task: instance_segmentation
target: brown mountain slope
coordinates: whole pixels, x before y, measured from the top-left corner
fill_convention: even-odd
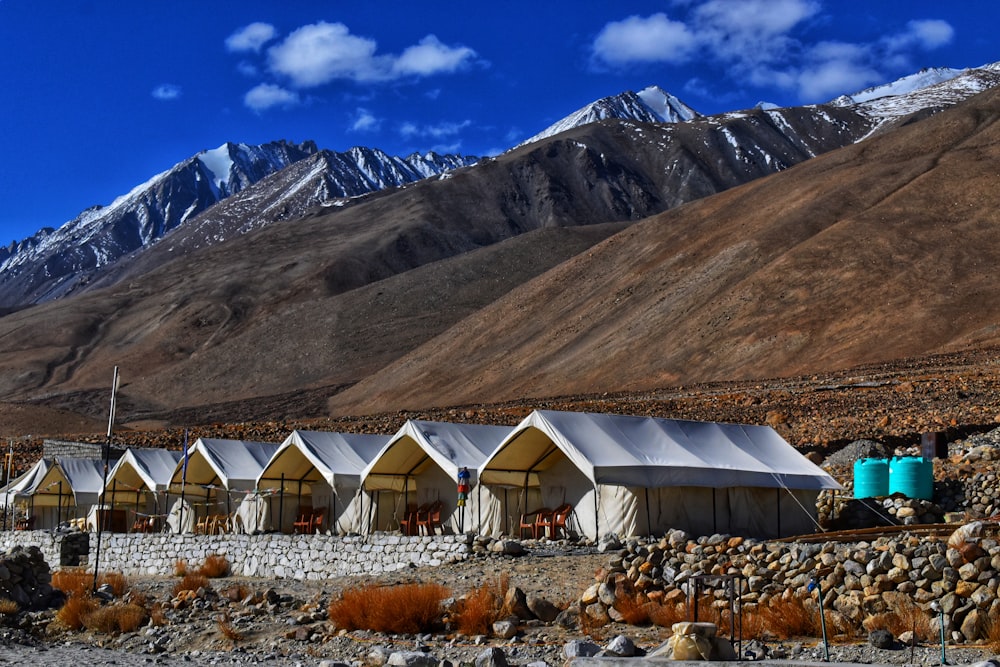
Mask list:
[[[1000,220],[1000,92],[991,91],[927,120],[806,162],[792,169],[646,220],[513,292],[376,375],[331,399],[332,412],[360,414],[388,409],[498,401],[526,397],[648,388],[687,382],[792,375],[1000,342],[1000,296],[992,274],[1000,259],[997,231]]]
[[[0,389],[8,401],[29,398],[94,416],[106,413],[113,365],[119,365],[123,380],[119,413],[123,420],[148,419],[184,407],[202,408],[205,418],[223,420],[227,417],[211,410],[210,404],[273,395],[284,416],[316,416],[315,402],[285,400],[279,396],[329,386],[330,392],[380,368],[516,286],[620,230],[622,225],[592,225],[580,228],[539,230],[356,289],[324,296],[302,296],[314,287],[312,281],[299,288],[292,279],[281,280],[282,273],[296,273],[296,264],[315,266],[322,259],[325,248],[303,246],[295,253],[245,253],[214,264],[210,257],[200,264],[173,263],[141,281],[27,309],[0,319]],[[257,418],[273,416],[265,402],[258,404]],[[185,423],[199,423],[197,411],[184,413]]]

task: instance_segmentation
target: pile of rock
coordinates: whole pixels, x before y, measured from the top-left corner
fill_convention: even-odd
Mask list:
[[[908,536],[878,539],[871,542],[806,544],[798,543],[769,543],[719,535],[692,539],[682,531],[674,531],[657,542],[630,541],[610,558],[606,572],[582,597],[579,604],[592,619],[613,614],[613,602],[619,596],[640,592],[651,602],[680,603],[693,593],[693,578],[700,575],[726,575],[742,595],[742,613],[749,613],[775,596],[794,596],[800,599],[815,599],[814,585],[821,585],[832,622],[838,626],[860,628],[865,617],[890,611],[901,593],[925,611],[937,633],[941,618],[952,641],[973,641],[984,638],[985,620],[1000,614],[997,590],[1000,579],[1000,546],[995,539],[976,538],[974,530],[956,544]],[[720,588],[712,593],[722,605],[727,591]],[[939,604],[941,615],[931,611],[932,602]]]
[[[12,601],[22,610],[40,610],[61,605],[65,597],[61,592],[52,588],[50,569],[40,549],[34,546],[26,547],[14,547],[0,562],[0,599]]]
[[[840,503],[835,511],[824,524],[831,530],[847,530],[879,526],[927,524],[944,522],[946,513],[940,505],[933,502],[920,499],[908,498],[900,494],[880,498],[846,499]]]

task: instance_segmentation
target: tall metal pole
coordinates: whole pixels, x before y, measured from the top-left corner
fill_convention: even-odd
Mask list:
[[[102,511],[104,491],[107,482],[113,426],[116,408],[116,395],[119,383],[119,373],[118,366],[114,366],[114,371],[107,434],[104,452],[104,460],[101,497],[98,502],[97,521],[97,539],[94,569],[93,592],[97,592],[103,527]]]

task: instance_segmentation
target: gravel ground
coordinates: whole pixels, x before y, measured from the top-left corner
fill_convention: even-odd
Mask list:
[[[318,665],[340,662],[357,665],[381,665],[396,651],[423,652],[438,662],[471,663],[490,647],[500,648],[510,666],[542,662],[554,666],[566,663],[565,646],[574,640],[590,640],[602,648],[618,635],[626,635],[642,651],[651,651],[668,640],[668,629],[612,624],[586,632],[533,622],[525,624],[515,638],[507,640],[449,634],[396,636],[367,632],[337,632],[325,623],[325,607],[343,589],[372,581],[383,584],[433,581],[447,586],[457,597],[489,580],[507,576],[511,585],[561,605],[579,597],[609,557],[592,549],[579,548],[567,550],[536,548],[523,557],[490,556],[436,568],[412,568],[390,575],[311,582],[282,579],[267,580],[231,577],[212,581],[216,592],[240,586],[281,601],[250,613],[232,612],[232,623],[244,637],[236,642],[225,638],[218,629],[219,609],[191,607],[166,613],[170,623],[115,637],[57,630],[52,624],[42,638],[16,628],[0,629],[0,663],[23,663],[43,667],[72,664],[107,665]],[[830,646],[831,662],[940,665],[940,646],[934,645],[880,651],[865,643]],[[743,651],[773,661],[824,661],[823,647],[814,638],[797,642],[771,643],[744,642]],[[176,579],[168,577],[130,578],[130,589],[147,595],[150,600],[169,600]],[[948,664],[975,664],[993,655],[986,647],[948,647]],[[240,603],[230,603],[229,610],[240,610]]]

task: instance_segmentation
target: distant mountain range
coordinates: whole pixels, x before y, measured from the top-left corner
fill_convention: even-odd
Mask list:
[[[302,215],[308,208],[412,182],[478,161],[472,157],[413,154],[406,158],[393,157],[374,149],[356,148],[341,154],[318,149],[313,142],[297,144],[280,141],[256,146],[230,143],[202,152],[145,181],[109,205],[90,208],[57,229],[46,228],[19,243],[0,249],[0,308],[13,308],[63,297],[94,281],[123,257],[150,247],[176,228],[189,224],[198,226],[204,234],[198,246],[219,242],[236,233],[244,233],[268,222]],[[218,203],[246,192],[219,217],[231,216],[227,222],[201,220],[200,216]],[[281,192],[248,191],[252,185],[302,162],[298,167],[272,186]]]
[[[109,367],[120,365],[125,379],[121,411],[131,419],[219,419],[208,406],[254,405],[242,418],[306,414],[305,393],[333,396],[334,410],[388,409],[551,392],[602,391],[764,372],[811,368],[943,348],[957,340],[988,340],[989,328],[975,329],[991,309],[960,321],[939,322],[932,311],[959,297],[924,291],[924,306],[907,303],[903,310],[926,335],[923,343],[902,339],[902,323],[880,338],[864,320],[879,308],[862,290],[888,289],[879,272],[888,271],[914,294],[918,289],[883,264],[878,253],[905,261],[933,285],[925,260],[942,267],[987,248],[948,245],[934,233],[936,259],[900,252],[908,247],[902,224],[940,209],[940,197],[966,198],[954,185],[963,163],[953,148],[965,135],[981,156],[990,156],[989,132],[971,117],[986,116],[996,96],[972,96],[1000,84],[1000,66],[967,70],[933,70],[823,105],[754,108],[704,117],[658,88],[602,99],[566,118],[559,131],[491,158],[428,155],[394,158],[369,148],[334,154],[306,144],[226,145],[179,164],[101,209],[91,210],[57,230],[44,231],[0,255],[0,303],[12,311],[1,318],[0,401],[32,401],[89,414],[102,412]],[[795,305],[774,338],[763,334],[785,303]],[[981,169],[964,174],[971,192],[988,192]],[[863,332],[856,341],[837,319]],[[920,177],[929,185],[912,190],[907,184]],[[952,270],[950,284],[965,284]]]

